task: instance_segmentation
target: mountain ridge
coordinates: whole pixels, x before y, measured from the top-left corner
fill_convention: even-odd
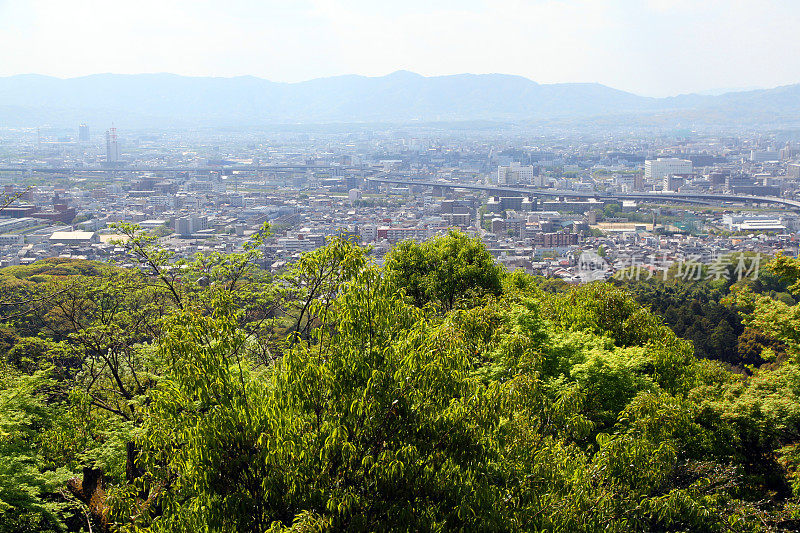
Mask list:
[[[56,126],[74,126],[75,121],[103,124],[114,122],[121,126],[259,126],[280,124],[461,121],[487,120],[511,122],[588,118],[628,115],[647,117],[655,114],[681,116],[690,115],[702,123],[704,115],[712,122],[739,123],[763,122],[788,123],[796,122],[800,113],[800,84],[713,95],[689,94],[661,98],[642,96],[596,83],[565,83],[541,84],[522,76],[503,74],[458,74],[428,77],[409,71],[397,71],[384,76],[343,75],[296,82],[276,82],[253,76],[219,77],[185,76],[170,73],[124,74],[103,73],[71,78],[59,78],[37,74],[24,74],[0,78],[0,127],[36,126],[44,122]]]

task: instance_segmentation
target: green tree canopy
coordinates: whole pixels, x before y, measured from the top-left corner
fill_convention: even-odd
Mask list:
[[[461,305],[468,305],[488,295],[498,296],[501,292],[502,284],[502,270],[494,261],[491,255],[480,242],[470,238],[463,233],[451,231],[447,235],[421,243],[409,240],[397,244],[386,258],[384,274],[391,283],[406,294],[416,306],[423,307],[430,304],[445,312]]]

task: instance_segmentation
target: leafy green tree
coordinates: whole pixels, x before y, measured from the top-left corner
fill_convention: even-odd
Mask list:
[[[53,429],[54,421],[61,409],[47,400],[47,390],[53,388],[54,384],[42,370],[30,375],[20,374],[5,367],[0,378],[0,532],[43,531],[63,531],[66,526],[65,521],[79,511],[74,501],[70,501],[64,493],[67,479],[71,477],[71,471],[64,466],[52,465],[43,451],[45,444],[43,437]]]
[[[158,238],[155,234],[144,231],[136,224],[120,223],[110,226],[120,233],[122,237],[116,243],[124,246],[154,278],[158,279],[168,290],[175,304],[179,307],[183,308],[183,299],[182,288],[180,282],[181,269],[172,264],[174,253],[166,248],[162,248],[157,245]]]
[[[366,264],[365,251],[345,238],[333,237],[326,246],[306,254],[281,277],[282,287],[282,309],[291,322],[288,332],[292,335],[290,340],[293,344],[297,339],[308,339],[315,327],[319,325],[323,315],[328,314],[330,307],[338,293]]]
[[[68,282],[55,278],[39,284],[37,292],[48,297],[46,306],[33,305],[24,316],[33,316],[39,325],[39,333],[47,333],[47,339],[31,339],[28,344],[46,352],[49,360],[58,366],[64,376],[69,376],[91,399],[93,405],[128,420],[137,418],[137,401],[154,382],[153,369],[148,363],[146,345],[159,334],[158,322],[171,306],[158,289],[151,287],[140,273],[109,266],[101,268],[95,277],[73,276]]]
[[[471,364],[446,323],[438,327],[423,320],[420,311],[404,303],[373,267],[364,269],[333,303],[316,302],[314,313],[324,321],[334,320],[335,328],[315,328],[313,342],[299,342],[261,379],[246,368],[240,353],[246,340],[226,316],[204,317],[188,312],[175,317],[162,347],[166,357],[175,360],[174,370],[153,402],[150,421],[141,443],[146,469],[156,477],[145,481],[154,507],[164,510],[163,516],[143,517],[154,530],[189,529],[203,524],[223,530],[264,530],[270,527],[313,527],[362,530],[381,528],[419,529],[465,527],[489,529],[501,525],[501,515],[488,522],[499,496],[487,483],[488,452],[484,447],[480,419],[491,411],[484,386],[468,372]]]
[[[460,232],[451,231],[448,235],[420,243],[412,241],[404,241],[395,246],[386,258],[384,273],[390,283],[403,290],[415,305],[422,307],[431,304],[445,313],[459,305],[474,303],[487,296],[499,296],[502,289],[502,271],[482,244]]]

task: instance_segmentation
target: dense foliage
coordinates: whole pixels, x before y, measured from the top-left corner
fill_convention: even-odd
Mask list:
[[[783,355],[783,345],[778,339],[765,335],[763,331],[746,327],[736,307],[730,298],[731,291],[745,286],[753,292],[793,305],[796,301],[788,290],[787,283],[768,269],[761,269],[756,276],[738,276],[734,270],[737,260],[735,256],[727,260],[728,268],[725,272],[713,272],[706,266],[688,279],[678,277],[677,268],[672,268],[665,277],[649,273],[638,275],[624,272],[613,281],[631,293],[638,302],[648,307],[656,314],[662,317],[667,325],[680,337],[692,341],[697,357],[717,360],[739,369],[745,369],[752,365],[761,365],[766,361],[761,357],[764,347],[769,347],[773,354]]]
[[[622,287],[602,283],[563,287],[520,273],[503,273],[480,243],[456,232],[423,244],[403,242],[378,267],[362,249],[337,238],[274,278],[258,268],[260,236],[242,254],[214,255],[176,262],[136,227],[121,226],[139,270],[79,261],[51,260],[4,270],[0,276],[5,321],[0,338],[5,350],[0,393],[0,531],[71,530],[170,531],[451,531],[756,531],[797,529],[800,455],[800,307],[745,284],[726,288],[725,309],[740,312],[741,327],[771,341],[751,345],[757,361],[770,361],[746,375],[695,355],[694,348]],[[780,257],[771,268],[796,297],[800,291],[800,261]],[[685,297],[663,291],[665,302]]]

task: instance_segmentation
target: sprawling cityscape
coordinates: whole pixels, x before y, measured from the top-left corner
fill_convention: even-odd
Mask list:
[[[800,135],[794,130],[721,136],[684,131],[648,138],[620,135],[550,135],[404,128],[366,129],[336,132],[241,133],[185,132],[94,131],[82,123],[73,130],[3,130],[0,174],[7,204],[0,212],[0,259],[3,266],[30,263],[48,257],[73,257],[125,263],[129,261],[112,224],[132,222],[159,235],[161,246],[184,258],[199,253],[237,251],[267,221],[273,232],[264,245],[264,267],[276,272],[304,253],[324,245],[331,235],[344,235],[368,247],[377,262],[399,240],[423,241],[455,229],[480,238],[504,267],[576,282],[603,279],[633,265],[654,276],[676,262],[709,263],[736,252],[797,255],[800,224]]]
[[[0,0],[0,533],[554,532],[567,533],[694,532],[800,532],[800,60],[800,0],[408,0],[396,3],[355,0],[142,0],[130,2]]]

